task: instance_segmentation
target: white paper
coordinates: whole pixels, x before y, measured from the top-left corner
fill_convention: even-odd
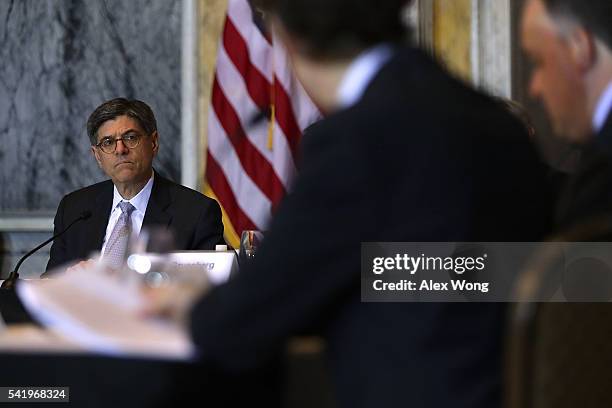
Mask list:
[[[175,324],[168,321],[145,319],[137,314],[142,309],[144,300],[137,286],[94,270],[81,270],[64,274],[56,279],[21,282],[17,287],[17,292],[28,311],[49,330],[89,351],[114,356],[136,356],[182,360],[188,360],[193,357],[194,349],[185,330]]]

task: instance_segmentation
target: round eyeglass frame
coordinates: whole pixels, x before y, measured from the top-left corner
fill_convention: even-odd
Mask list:
[[[101,144],[108,138],[104,138],[94,146],[98,147],[102,152],[107,154],[111,154],[115,153],[117,147],[117,143],[120,139],[125,147],[129,149],[134,149],[139,145],[140,141],[143,137],[143,135],[132,133],[115,138],[110,138],[113,142],[112,146],[112,150],[108,151]]]

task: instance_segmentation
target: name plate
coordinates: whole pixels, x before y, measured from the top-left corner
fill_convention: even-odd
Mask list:
[[[188,251],[172,252],[167,254],[145,253],[131,256],[133,265],[129,267],[142,273],[157,268],[159,268],[161,264],[165,270],[170,270],[179,276],[183,273],[201,272],[207,275],[209,280],[214,286],[225,282],[234,274],[238,271],[237,253],[231,249],[227,251]],[[128,266],[131,262],[128,259]]]

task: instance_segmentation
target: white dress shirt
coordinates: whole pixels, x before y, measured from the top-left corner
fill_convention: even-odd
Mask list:
[[[382,67],[393,56],[393,48],[387,44],[382,44],[371,48],[361,53],[350,65],[343,77],[337,92],[337,99],[340,108],[347,108],[358,102],[361,98],[367,87]]]
[[[122,212],[118,204],[122,201],[126,201],[133,205],[135,209],[131,214],[132,234],[136,236],[141,232],[142,225],[152,190],[154,179],[153,175],[139,193],[130,200],[125,200],[120,194],[115,185],[114,187],[113,202],[104,240],[102,247],[101,253],[104,254],[107,242]]]
[[[612,112],[612,80],[608,85],[606,89],[600,98],[596,107],[593,119],[593,127],[596,133],[601,132],[608,118]]]

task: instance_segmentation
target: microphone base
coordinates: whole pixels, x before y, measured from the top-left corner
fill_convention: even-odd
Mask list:
[[[0,286],[0,290],[7,291],[16,289],[15,288],[16,284],[18,280],[18,277],[13,274],[12,274],[5,280],[4,281]]]

